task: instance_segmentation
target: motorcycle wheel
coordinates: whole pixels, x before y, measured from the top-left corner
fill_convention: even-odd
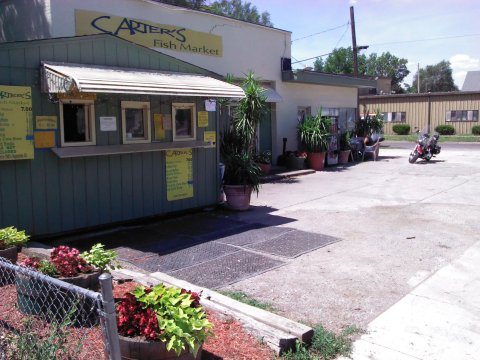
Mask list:
[[[409,163],[413,164],[418,159],[419,155],[417,151],[415,150],[410,154],[409,159]]]

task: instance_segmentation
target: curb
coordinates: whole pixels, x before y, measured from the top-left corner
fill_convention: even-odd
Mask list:
[[[307,326],[283,317],[255,307],[239,302],[219,293],[209,289],[200,287],[160,272],[152,273],[148,275],[130,270],[121,269],[112,271],[113,278],[131,279],[139,283],[146,285],[153,285],[161,282],[167,285],[174,286],[187,289],[195,292],[202,293],[201,303],[207,308],[233,317],[240,322],[247,332],[263,341],[278,355],[290,349],[294,349],[297,340],[302,342],[309,343],[313,336],[313,329]]]

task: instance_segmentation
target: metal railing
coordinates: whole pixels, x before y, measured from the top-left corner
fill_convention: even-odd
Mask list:
[[[114,360],[120,359],[114,301],[112,291],[112,278],[110,274],[102,274],[99,278],[101,292],[92,291],[42,274],[33,270],[15,265],[0,256],[0,360],[88,359],[88,360],[104,358]]]

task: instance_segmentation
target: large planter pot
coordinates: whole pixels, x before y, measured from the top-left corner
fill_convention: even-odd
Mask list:
[[[285,164],[287,168],[287,169],[294,170],[301,170],[306,168],[306,158],[302,157],[290,156],[286,158]]]
[[[271,164],[259,163],[257,163],[260,169],[263,174],[268,174],[270,172],[271,168]]]
[[[324,152],[315,153],[311,152],[312,153],[308,153],[308,157],[309,167],[314,170],[319,171],[323,170],[324,169],[325,157],[326,153]]]
[[[0,257],[4,258],[8,260],[12,263],[14,264],[17,262],[18,256],[18,250],[17,246],[13,246],[11,247],[6,249],[0,250]]]
[[[178,356],[173,350],[167,351],[166,348],[166,343],[159,341],[150,341],[134,338],[130,338],[119,335],[119,340],[121,359],[128,360],[167,360],[171,359],[182,360],[197,360],[201,359],[202,352],[202,348],[200,348],[195,358],[187,349],[182,351],[182,353]]]
[[[350,150],[341,150],[339,153],[338,159],[338,163],[341,164],[347,164],[349,161],[350,156],[351,152]]]
[[[244,211],[249,209],[252,190],[252,186],[236,185],[224,185],[224,193],[225,191],[227,205],[234,210]]]
[[[67,322],[71,325],[76,326],[92,326],[98,323],[99,318],[96,309],[96,305],[92,299],[78,294],[73,290],[71,290],[52,285],[43,279],[37,278],[29,275],[17,273],[15,279],[17,294],[18,309],[25,314],[37,315],[48,321],[53,321],[61,323]],[[82,287],[98,288],[97,287],[100,271],[87,274],[82,274],[78,276],[69,278],[59,278],[59,280]]]

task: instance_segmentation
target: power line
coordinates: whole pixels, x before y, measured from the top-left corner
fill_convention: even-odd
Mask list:
[[[427,41],[438,40],[454,38],[470,37],[475,36],[480,36],[480,34],[466,34],[462,35],[458,35],[439,37],[433,38],[429,38],[413,40],[409,40],[392,42],[376,43],[370,44],[370,46],[385,45],[395,44],[408,43],[418,42]]]
[[[349,25],[349,22],[345,23],[347,24],[343,24],[336,27],[324,30],[323,31],[312,34],[299,38],[295,39],[290,42],[292,42],[308,38],[321,34],[338,29]]]
[[[293,64],[300,63],[306,61],[314,59],[321,57],[326,56],[331,54],[331,52],[329,53],[325,53],[327,54],[320,55],[306,59],[301,60],[294,62],[291,63]]]

